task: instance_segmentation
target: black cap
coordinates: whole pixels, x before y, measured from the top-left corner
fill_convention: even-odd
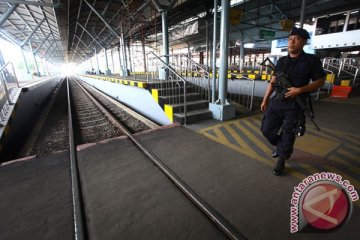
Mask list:
[[[305,29],[299,28],[294,27],[294,29],[293,27],[289,34],[289,36],[293,35],[297,35],[304,39],[310,39],[310,35],[309,34]]]

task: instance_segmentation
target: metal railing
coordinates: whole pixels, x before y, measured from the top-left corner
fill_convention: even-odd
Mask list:
[[[336,58],[328,57],[327,57],[323,59],[323,68],[326,69],[331,70],[329,69],[334,69],[339,70],[341,66],[341,60]]]
[[[335,79],[335,75],[333,71],[327,69],[323,69],[327,72],[330,73],[330,79],[326,79],[326,82],[325,82],[327,86],[327,96],[331,95],[330,94],[330,90],[331,90]],[[318,88],[317,94],[316,96],[316,100],[319,100],[319,97],[321,88]]]
[[[211,94],[210,75],[209,71],[203,66],[193,60],[183,53],[178,54],[170,55],[171,62],[170,63],[173,68],[189,82],[193,84],[194,91],[200,94],[202,99],[206,100],[210,102]]]
[[[359,75],[359,71],[360,65],[359,61],[357,59],[349,58],[340,58],[342,59],[328,57],[330,58],[324,58],[323,61],[323,68],[328,71],[332,71],[333,73],[337,72],[336,73],[339,78],[342,74],[345,74],[352,77],[352,85],[354,85]]]
[[[187,55],[181,54],[169,55],[169,66],[161,60],[161,56],[158,56],[151,51],[152,57],[147,57],[147,64],[149,72],[147,76],[148,81],[152,82],[159,85],[158,88],[161,89],[167,88],[161,92],[166,96],[170,94],[180,95],[180,90],[179,85],[175,84],[179,79],[184,82],[187,82],[187,88],[191,88],[195,93],[200,93],[201,98],[210,102],[212,87],[209,71],[204,67],[188,57]],[[242,105],[249,111],[252,111],[254,99],[255,84],[255,80],[245,77],[234,80],[228,79],[228,98],[235,103]],[[170,80],[159,80],[159,65],[166,66],[171,72],[169,75]],[[173,102],[169,104],[179,104],[181,103],[180,99],[172,99]],[[218,94],[218,84],[216,83],[216,88],[215,93]],[[160,60],[162,64],[158,64]],[[215,82],[219,82],[217,78]],[[185,88],[181,91],[186,91]]]
[[[0,68],[0,110],[1,108],[0,115],[0,121],[4,120],[9,110],[10,105],[12,105],[16,102],[13,102],[13,94],[12,94],[14,89],[20,88],[12,62],[9,62]]]
[[[249,78],[243,77],[242,79],[230,80],[228,80],[228,98],[233,102],[241,105],[248,109],[250,111],[252,111],[253,105],[254,96],[255,88],[255,80]]]
[[[152,54],[154,56],[151,58],[147,57],[149,65],[147,65],[150,72],[168,71],[169,78],[164,80],[158,79],[159,75],[157,75],[157,78],[154,78],[155,74],[152,76],[151,81],[159,91],[159,97],[163,94],[164,104],[169,104],[175,106],[179,109],[179,113],[184,113],[184,123],[186,126],[187,110],[187,89],[188,85],[186,80],[169,64],[165,63],[162,59],[153,52],[151,52],[146,55]]]
[[[355,59],[343,58],[341,64],[341,70],[340,72],[339,70],[338,76],[340,76],[342,70],[342,72],[354,77],[353,78],[352,85],[354,85],[358,76],[359,68],[359,66],[354,64],[357,62],[353,61]]]
[[[191,76],[192,79],[198,87],[199,88],[195,90],[198,90],[201,94],[202,98],[207,99],[210,103],[211,99],[211,93],[210,78],[210,74],[208,70],[199,64],[194,61],[190,58],[184,54],[180,54],[182,60],[186,59],[185,60],[192,71]]]

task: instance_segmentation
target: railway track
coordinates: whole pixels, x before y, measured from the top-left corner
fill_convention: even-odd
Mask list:
[[[127,108],[109,97],[105,96],[93,88],[75,78],[71,78],[69,86],[71,99],[71,107],[74,118],[74,128],[76,144],[93,143],[123,135],[123,133],[108,120],[106,114],[102,113],[90,99],[95,98],[119,121],[123,124],[133,133],[142,132],[157,127],[153,122]],[[18,158],[36,155],[36,156],[47,155],[60,151],[64,151],[69,149],[68,134],[68,116],[66,104],[67,100],[67,85],[66,80],[61,82],[55,90],[51,99],[39,118],[38,124],[34,127],[30,137],[19,154]]]
[[[75,122],[74,125],[75,132],[75,136],[77,144],[83,144],[88,143],[95,142],[123,135],[123,134],[114,124],[109,117],[110,113],[103,111],[99,108],[100,104],[95,99],[85,88],[81,86],[79,82],[74,79],[69,82],[70,94],[71,98],[70,98],[72,110]]]
[[[149,170],[149,175],[160,174],[159,179],[165,183],[167,177],[173,184],[169,183],[167,188],[172,192],[180,191],[185,197],[182,204],[186,205],[192,203],[210,220],[209,224],[212,223],[230,239],[247,239],[208,203],[203,199],[174,172],[169,168],[136,137],[135,133],[150,129],[150,127],[138,120],[132,116],[123,116],[123,111],[116,108],[112,102],[108,99],[104,99],[99,93],[92,91],[91,87],[81,83],[75,78],[65,80],[60,92],[64,95],[65,89],[67,93],[67,114],[63,115],[68,118],[68,125],[66,128],[66,133],[60,136],[69,138],[66,142],[69,153],[71,180],[71,186],[75,239],[77,240],[88,239],[89,230],[87,224],[87,212],[85,209],[85,199],[89,201],[87,193],[83,189],[89,180],[85,180],[83,169],[79,168],[78,161],[77,145],[101,141],[107,139],[122,136],[126,136],[138,150],[140,155],[147,156],[149,166],[156,166],[160,171]],[[164,204],[171,201],[171,199],[164,199]],[[139,165],[142,166],[145,164],[140,162]],[[64,125],[64,120],[60,122]]]
[[[81,119],[85,119],[85,123],[80,123],[81,129],[86,132],[91,127],[91,123],[102,122],[105,127],[104,131],[110,129],[110,135],[122,134],[126,135],[137,148],[143,154],[164,173],[169,180],[195,205],[230,239],[247,239],[239,232],[220,214],[209,204],[204,200],[174,172],[169,168],[154,154],[132,134],[130,130],[122,123],[110,112],[78,83],[73,84],[77,84],[78,90],[82,90],[87,95],[87,102],[89,99],[92,103],[91,104],[86,102],[84,97],[73,99],[77,102],[75,106],[78,115]],[[81,187],[78,173],[79,171],[77,163],[73,132],[73,126],[69,126],[70,132],[70,145],[72,145],[70,154],[71,158],[71,172],[73,181],[74,205],[74,213],[79,214],[73,218],[78,221],[74,226],[83,226],[86,224],[80,220],[85,219],[84,210],[82,207]],[[80,227],[75,231],[78,233],[85,232],[82,236],[86,236],[85,228]],[[96,115],[96,119],[90,121],[88,120],[93,114]],[[94,113],[96,107],[103,114]],[[69,110],[69,118],[71,118],[71,110]],[[70,97],[68,97],[69,101],[68,105],[71,106],[70,101]],[[83,111],[83,114],[78,113]],[[90,122],[90,127],[87,123]],[[73,121],[69,121],[70,124]]]

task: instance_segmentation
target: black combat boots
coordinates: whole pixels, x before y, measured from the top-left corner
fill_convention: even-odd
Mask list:
[[[275,149],[272,153],[272,155],[271,153],[272,158],[276,158],[280,156],[279,155],[276,147]]]
[[[279,157],[277,162],[273,170],[273,174],[277,175],[277,176],[281,175],[285,167],[285,160],[287,159],[280,157]]]

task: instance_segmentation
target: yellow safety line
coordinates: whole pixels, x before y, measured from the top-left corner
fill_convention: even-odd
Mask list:
[[[346,169],[356,174],[359,174],[360,176],[360,168],[353,165],[345,160],[344,160],[337,156],[333,155],[331,155],[328,159],[339,163],[342,164],[346,165]]]
[[[344,150],[344,149],[339,148],[337,151],[339,153],[345,156],[354,161],[358,162],[360,159],[360,157],[353,154]]]
[[[300,164],[299,165],[310,175],[318,172],[320,171],[313,166],[309,164],[302,163]]]
[[[348,133],[336,130],[324,128],[323,129],[335,134],[339,136],[342,136],[340,137],[348,140],[352,142],[351,144],[355,145],[359,145],[360,146],[360,140],[358,139],[353,139],[357,137],[354,135],[352,135]],[[337,138],[339,142],[340,141],[344,141],[339,138]],[[327,135],[329,138],[333,136],[331,136]],[[317,133],[320,133],[318,130]],[[326,134],[325,132],[324,134]]]
[[[256,140],[253,140],[265,153],[270,153],[267,155],[271,156],[271,154],[270,154],[273,150],[269,147],[266,145],[260,140],[246,129],[244,128],[247,133],[248,131],[249,135],[253,136],[254,139],[256,138]],[[243,123],[254,131],[260,134],[261,134],[260,130],[255,127],[251,122],[247,121],[243,121]],[[236,123],[236,125],[242,130],[239,126],[240,126],[240,122]]]
[[[237,146],[229,142],[225,136],[224,136],[220,130],[221,129],[215,128],[217,129],[210,129],[213,130],[215,133],[216,131],[217,136],[221,136],[218,138],[217,138],[210,134],[205,133],[207,132],[202,133],[207,137],[215,141],[232,149],[245,155],[252,157],[261,162],[269,166],[272,166],[272,163],[271,163],[264,158],[260,158],[262,157],[258,156],[259,155],[251,156],[247,153],[249,152],[243,151],[242,147]],[[226,139],[224,140],[220,140],[224,138]]]
[[[318,135],[326,139],[336,141],[342,141],[340,140],[339,139],[328,135],[320,131],[318,131],[314,128],[316,127],[308,127],[307,125],[307,127],[309,131],[308,131],[304,134],[310,134],[314,136]],[[312,133],[314,134],[311,134]]]
[[[235,140],[238,144],[239,143],[242,148],[242,152],[247,155],[251,156],[251,157],[255,158],[259,155],[241,138],[229,125],[225,125],[223,126]]]
[[[297,166],[291,166],[293,165],[289,163],[293,163],[292,162],[286,161],[285,164],[287,167],[288,168],[284,171],[287,171],[287,174],[292,176],[300,180],[306,179],[307,175],[305,175],[299,171],[298,172],[296,168],[295,170],[295,167],[302,168],[304,167],[299,164],[295,165]],[[274,164],[275,166],[275,163]]]
[[[222,143],[227,146],[233,145],[231,143],[220,130],[221,129],[215,128],[217,129],[212,129],[216,135],[217,136],[216,140],[217,138],[217,141]]]
[[[328,157],[329,160],[337,162],[337,163],[347,165],[349,167],[353,167],[353,165],[347,161],[335,155],[332,155]]]
[[[348,143],[344,145],[348,148],[350,148],[355,151],[359,153],[359,157],[360,155],[360,148],[352,145]]]
[[[245,142],[230,125],[233,124],[237,127],[253,142],[266,153],[272,150],[246,128],[240,124],[240,120],[235,120],[224,124],[220,124],[200,130],[198,131],[207,137],[236,151],[248,156],[269,166],[273,166],[273,163],[260,155]],[[286,161],[286,165],[288,169],[288,174],[301,180],[307,177],[306,175],[295,169],[297,168],[301,168],[310,175],[321,171],[309,164],[299,164],[293,167]],[[359,189],[360,183],[342,171],[329,165],[325,165],[324,168],[328,171],[336,173],[342,176],[346,179],[350,181],[352,185],[354,185],[356,189]],[[329,159],[345,165],[347,170],[354,172],[356,174],[360,174],[360,168],[352,165],[352,164],[340,159],[333,155],[327,158]],[[253,122],[248,121],[247,119],[254,119],[256,122],[261,123],[261,119],[252,117],[244,118],[241,122],[254,131],[261,134],[260,130],[255,126]],[[224,127],[228,132],[241,147],[235,145],[231,143],[221,131],[219,127]],[[311,131],[315,131],[319,135],[330,140],[334,140],[342,143],[343,141],[328,135],[322,132],[317,132],[314,127],[310,127]],[[336,151],[354,160],[358,157],[348,152],[340,148]],[[206,132],[211,130],[215,132],[216,137]],[[345,145],[348,147],[355,148],[348,143]]]
[[[237,122],[233,124],[240,129],[245,135],[261,149],[266,153],[268,153],[269,157],[272,155],[270,154],[272,151],[269,147],[264,144],[255,136],[248,130],[244,127],[240,125],[240,122]]]

